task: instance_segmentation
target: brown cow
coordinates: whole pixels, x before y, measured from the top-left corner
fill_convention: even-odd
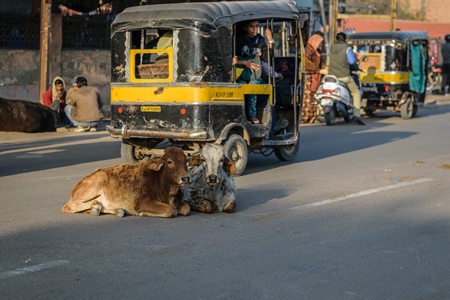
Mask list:
[[[235,200],[236,188],[232,175],[236,174],[236,168],[233,162],[224,156],[222,146],[217,144],[207,143],[202,148],[199,154],[195,155],[190,158],[188,170],[191,180],[191,184],[186,186],[182,187],[183,195],[183,200],[190,205],[191,209],[196,211],[208,213],[217,212],[226,212],[231,213],[235,212],[236,206]]]
[[[44,132],[52,132],[56,131],[56,119],[51,109],[39,103],[23,100],[11,100],[0,98],[0,131],[11,132],[23,132],[27,133]]]
[[[69,213],[87,212],[97,216],[101,213],[114,214],[120,217],[126,214],[149,217],[174,217],[178,214],[185,216],[190,213],[190,206],[183,202],[180,187],[189,183],[186,164],[186,156],[181,148],[173,147],[167,147],[162,158],[153,158],[146,162],[138,164],[123,164],[103,169],[98,169],[93,173],[83,178],[72,190],[71,198],[62,209],[62,212]]]

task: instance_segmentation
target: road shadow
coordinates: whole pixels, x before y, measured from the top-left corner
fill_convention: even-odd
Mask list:
[[[431,103],[420,109],[414,118],[405,120],[401,118],[400,113],[385,111],[378,111],[374,117],[362,116],[367,126],[362,126],[351,123],[347,123],[342,119],[338,119],[334,125],[328,127],[325,123],[305,124],[300,125],[300,150],[295,160],[291,161],[280,161],[272,154],[266,157],[253,153],[249,157],[247,167],[243,176],[299,163],[318,160],[389,143],[408,138],[419,133],[411,130],[386,131],[382,128],[398,124],[406,124],[437,115],[442,115],[450,113],[450,104],[441,104]],[[339,140],[334,139],[339,135]],[[329,143],[334,140],[333,144]]]
[[[25,142],[12,145],[0,146],[0,176],[9,176],[13,175],[65,167],[86,163],[103,161],[120,158],[120,140],[113,139],[109,140],[109,135],[101,134],[87,134],[85,135],[65,136],[60,138],[30,142]]]

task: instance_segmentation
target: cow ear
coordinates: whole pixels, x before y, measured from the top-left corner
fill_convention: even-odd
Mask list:
[[[159,171],[164,164],[163,160],[160,158],[155,158],[157,159],[152,159],[148,161],[147,165],[149,169],[155,171]]]
[[[222,165],[224,170],[232,175],[235,175],[236,173],[236,167],[233,161],[225,157]]]
[[[201,155],[196,155],[191,157],[190,156],[189,165],[190,166],[198,166],[202,164],[202,160],[200,156]]]

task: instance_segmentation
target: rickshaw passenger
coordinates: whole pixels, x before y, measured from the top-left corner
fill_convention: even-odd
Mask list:
[[[170,30],[158,29],[158,37],[153,39],[144,45],[144,49],[165,49],[172,48],[173,44],[173,31]],[[167,59],[167,55],[163,53],[154,53],[150,55],[148,54],[144,55],[143,63],[146,64],[153,63],[157,61],[162,64],[161,59]],[[167,61],[164,62],[167,63]]]
[[[357,59],[353,50],[346,42],[347,37],[345,33],[340,32],[336,36],[336,43],[331,46],[330,51],[328,75],[335,75],[338,79],[347,84],[351,93],[353,99],[354,111],[354,117],[353,121],[358,123],[360,125],[365,125],[365,124],[360,117],[361,100],[361,96],[359,90],[351,76],[351,70],[358,70]]]
[[[236,46],[237,64],[246,67],[236,82],[242,83],[255,84],[261,84],[263,82],[261,77],[255,80],[251,80],[252,73],[260,71],[261,65],[254,59],[258,57],[264,62],[267,58],[267,54],[268,48],[264,37],[258,33],[259,25],[259,21],[248,21],[243,24],[243,32],[239,33],[236,39]],[[248,121],[252,124],[260,124],[260,122],[256,116],[256,109],[257,95],[246,95],[246,112]],[[272,32],[268,29],[266,29],[265,34],[269,44],[269,48],[271,49],[274,42],[273,39]]]

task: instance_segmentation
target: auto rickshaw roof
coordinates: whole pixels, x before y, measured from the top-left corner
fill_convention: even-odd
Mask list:
[[[233,24],[240,21],[246,20],[272,18],[289,20],[290,19],[300,19],[302,26],[308,15],[302,13],[299,17],[299,12],[293,1],[287,0],[278,0],[274,1],[240,1],[218,2],[179,3],[167,4],[149,5],[130,7],[126,9],[116,17],[111,26],[111,36],[118,32],[147,28],[163,28],[194,29],[208,35],[214,33],[219,27],[227,27],[230,31]]]
[[[348,42],[352,44],[356,44],[360,42],[371,41],[396,41],[402,43],[406,43],[411,41],[420,40],[428,40],[429,38],[427,32],[423,31],[396,31],[390,32],[365,32],[352,34],[348,36]]]

